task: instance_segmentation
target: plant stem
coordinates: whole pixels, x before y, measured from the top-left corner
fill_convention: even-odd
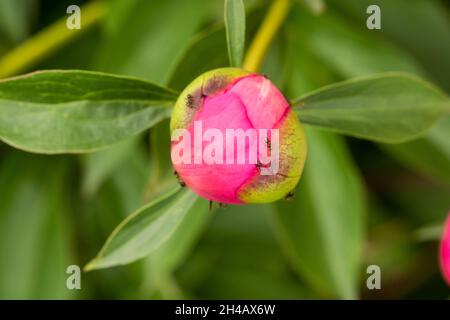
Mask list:
[[[258,72],[269,47],[269,46],[278,30],[286,17],[290,6],[290,0],[275,0],[271,6],[255,37],[248,50],[243,64],[243,68],[249,71]]]
[[[67,17],[62,18],[44,29],[31,38],[27,40],[4,56],[0,60],[0,78],[10,77],[24,71],[33,65],[47,57],[52,53],[65,44],[79,36],[85,31],[102,19],[105,15],[106,11],[106,6],[104,2],[98,1],[94,1],[87,4],[81,8],[81,29],[77,29],[71,30],[67,28],[66,23]]]

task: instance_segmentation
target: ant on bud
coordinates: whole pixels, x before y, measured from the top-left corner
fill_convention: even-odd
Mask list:
[[[181,179],[177,171],[175,169],[173,172],[177,179],[179,184],[181,187],[185,187],[186,186],[185,182]]]
[[[218,202],[219,208],[225,208],[229,206],[225,203]],[[209,202],[209,211],[211,212],[213,207],[213,203],[214,203],[211,199]]]
[[[220,202],[218,202],[219,206],[219,208],[224,209],[229,206],[228,205],[228,204]],[[211,200],[209,200],[209,212],[213,211],[212,210],[212,207],[214,202]]]
[[[260,171],[261,171],[261,167],[265,168],[269,168],[269,166],[268,165],[264,165],[258,158],[256,165],[257,170]]]
[[[262,163],[258,160],[257,159],[256,167],[258,171],[260,171],[262,166]]]
[[[287,193],[284,199],[288,201],[292,199],[294,196],[295,195],[293,191],[289,191],[291,192]]]

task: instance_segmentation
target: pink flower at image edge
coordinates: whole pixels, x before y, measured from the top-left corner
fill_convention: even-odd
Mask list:
[[[444,225],[444,228],[440,246],[440,260],[441,270],[444,278],[448,285],[450,286],[450,212],[449,214]]]

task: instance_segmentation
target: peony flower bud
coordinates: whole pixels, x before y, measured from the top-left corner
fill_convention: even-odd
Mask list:
[[[171,156],[175,171],[184,184],[204,198],[222,203],[240,204],[245,203],[265,203],[274,201],[287,196],[294,188],[300,179],[306,156],[306,142],[302,126],[283,95],[266,77],[234,68],[224,68],[206,72],[197,78],[180,94],[173,111],[170,127],[172,137]]]
[[[445,224],[440,246],[440,260],[441,270],[444,278],[449,286],[450,286],[450,212],[445,223]]]

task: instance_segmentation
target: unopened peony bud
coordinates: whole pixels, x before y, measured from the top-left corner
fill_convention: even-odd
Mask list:
[[[207,72],[195,79],[180,95],[173,111],[171,122],[172,146],[172,162],[180,179],[195,192],[204,198],[222,203],[240,204],[245,203],[265,203],[275,201],[288,195],[294,188],[300,179],[306,156],[306,143],[303,128],[286,100],[279,90],[264,76],[233,68],[224,68]]]
[[[443,276],[449,286],[450,286],[450,212],[445,223],[445,224],[440,246],[440,263]]]

